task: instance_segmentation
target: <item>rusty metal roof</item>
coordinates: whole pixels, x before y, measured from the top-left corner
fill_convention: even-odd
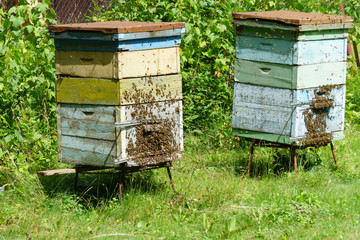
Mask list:
[[[344,23],[353,22],[353,17],[347,16],[333,15],[310,13],[290,11],[268,11],[266,12],[241,12],[233,13],[233,19],[243,20],[248,19],[267,20],[283,22],[283,23],[295,25],[318,24],[340,23]]]
[[[181,28],[185,27],[185,23],[181,22],[140,22],[118,21],[110,21],[106,22],[81,23],[73,24],[51,25],[50,24],[49,29],[52,32],[75,31],[93,31],[107,33],[130,33],[137,32],[158,31],[172,29],[177,28]]]

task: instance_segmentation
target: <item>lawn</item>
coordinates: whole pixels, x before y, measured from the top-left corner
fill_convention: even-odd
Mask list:
[[[110,175],[80,175],[78,194],[72,192],[74,175],[40,177],[33,175],[8,176],[11,186],[6,186],[5,191],[0,193],[0,239],[227,239],[360,239],[360,180],[358,152],[360,146],[359,133],[354,126],[346,131],[346,139],[334,143],[339,163],[339,170],[335,167],[329,146],[314,150],[307,149],[299,152],[299,172],[295,173],[289,163],[286,150],[279,151],[272,149],[256,149],[252,178],[246,179],[246,171],[249,154],[248,146],[231,150],[209,148],[207,142],[195,137],[188,137],[183,159],[175,162],[172,171],[176,189],[176,194],[171,189],[165,169],[160,169],[126,176],[123,200],[119,200],[116,187],[117,177]]]

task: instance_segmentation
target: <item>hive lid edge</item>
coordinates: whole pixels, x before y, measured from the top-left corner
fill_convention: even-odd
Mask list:
[[[292,11],[267,11],[265,12],[236,12],[232,14],[234,20],[262,20],[275,21],[287,24],[299,26],[301,25],[318,24],[341,23],[351,23],[354,21],[353,17],[349,16],[333,15],[313,13],[298,12]]]
[[[77,31],[92,31],[106,33],[130,33],[139,32],[158,31],[171,29],[182,28],[186,27],[184,22],[141,22],[119,21],[110,21],[108,22],[104,22],[82,23],[69,24],[51,25],[49,27],[49,31],[52,32]]]

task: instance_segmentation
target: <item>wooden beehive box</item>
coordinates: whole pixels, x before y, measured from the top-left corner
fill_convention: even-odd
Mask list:
[[[120,22],[112,22],[77,24],[72,24],[49,26],[55,40],[56,56],[56,72],[58,76],[56,82],[56,90],[58,125],[58,149],[60,161],[73,164],[105,167],[132,166],[141,166],[152,165],[181,158],[181,154],[183,150],[182,115],[182,87],[180,69],[179,44],[184,31],[184,23],[162,23]]]
[[[312,144],[317,141],[324,142],[343,138],[345,105],[346,57],[348,31],[353,25],[352,17],[285,11],[275,11],[273,12],[261,12],[233,13],[233,20],[237,27],[234,98],[232,127],[234,134],[245,137],[289,144]]]

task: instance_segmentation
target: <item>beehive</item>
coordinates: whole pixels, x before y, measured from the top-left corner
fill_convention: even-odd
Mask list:
[[[233,13],[233,20],[237,29],[236,44],[235,77],[232,124],[233,134],[243,137],[287,144],[304,145],[321,145],[330,141],[344,138],[344,125],[346,81],[346,56],[348,31],[353,25],[352,17],[285,11],[274,11],[272,12],[261,12]]]
[[[58,155],[61,162],[82,165],[104,167],[135,166],[147,166],[180,159],[183,148],[182,113],[182,85],[180,71],[179,47],[181,40],[181,35],[185,33],[184,23],[154,23],[113,21],[113,22],[55,25],[49,27],[55,42],[56,54],[56,89],[58,128]]]

